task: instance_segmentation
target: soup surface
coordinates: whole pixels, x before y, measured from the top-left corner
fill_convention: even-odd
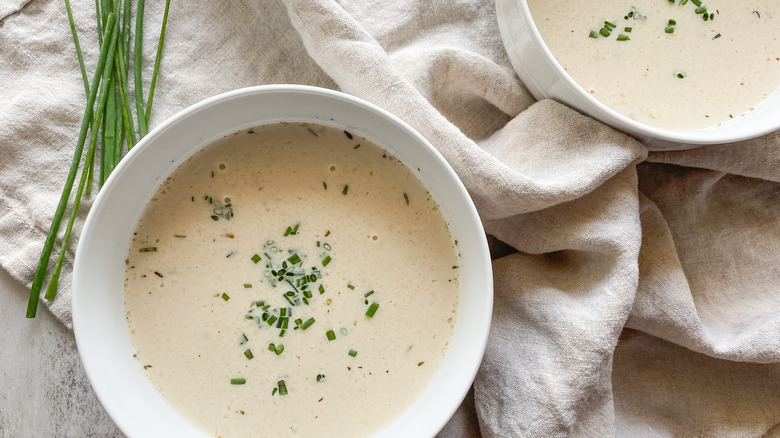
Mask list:
[[[127,257],[125,295],[127,319],[139,364],[172,407],[205,432],[222,437],[336,436],[349,437],[369,435],[396,419],[421,394],[439,366],[451,336],[458,300],[458,256],[445,220],[427,190],[408,168],[376,145],[347,132],[317,125],[285,123],[258,127],[221,139],[192,156],[163,183],[140,219]]]
[[[614,0],[570,1],[528,0],[528,5],[541,36],[562,67],[587,92],[612,109],[639,122],[664,129],[685,130],[714,126],[745,114],[765,99],[780,86],[780,4],[775,0]]]

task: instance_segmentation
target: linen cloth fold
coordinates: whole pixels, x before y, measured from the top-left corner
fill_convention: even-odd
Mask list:
[[[398,115],[431,141],[458,173],[472,196],[490,237],[495,281],[494,320],[485,359],[471,391],[440,437],[569,436],[780,436],[780,132],[736,144],[649,154],[638,141],[553,101],[535,102],[510,67],[499,33],[491,0],[406,1],[306,0],[215,2],[173,2],[151,126],[205,97],[244,86],[272,83],[301,83],[339,89],[372,102]],[[35,0],[0,6],[0,68],[0,240],[3,246],[0,265],[22,283],[29,284],[70,160],[84,101],[84,92],[62,2]],[[92,2],[72,2],[88,70],[93,71],[97,49]],[[144,58],[149,68],[154,58],[162,4],[147,2]],[[66,326],[70,324],[69,277],[65,275],[50,309]]]

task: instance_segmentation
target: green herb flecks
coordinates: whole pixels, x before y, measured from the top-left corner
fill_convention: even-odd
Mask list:
[[[243,385],[246,383],[246,379],[244,378],[231,378],[230,382],[232,386],[233,385]]]
[[[210,216],[212,220],[217,221],[221,219],[229,220],[233,218],[234,215],[231,201],[223,204],[222,202],[208,195],[204,195],[204,200],[209,203],[212,208],[211,214]]]
[[[348,353],[348,355],[352,357],[356,357],[357,353],[357,351],[353,349],[350,349]]]
[[[274,352],[277,356],[282,354],[284,350],[284,345],[280,344],[269,343],[268,348],[269,351]]]
[[[379,303],[373,302],[368,308],[365,314],[367,316],[371,318],[374,317],[375,314],[379,307]]]

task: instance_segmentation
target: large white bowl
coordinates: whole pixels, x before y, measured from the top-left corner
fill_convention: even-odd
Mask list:
[[[710,144],[730,143],[755,137],[780,129],[780,92],[776,92],[745,116],[733,119],[718,126],[699,130],[677,131],[661,129],[645,125],[620,114],[601,103],[579,86],[562,68],[544,42],[534,22],[526,0],[496,0],[497,18],[502,38],[510,60],[519,77],[537,100],[548,98],[560,102],[615,128],[632,135],[644,143],[651,150],[664,150],[687,149]]]
[[[136,359],[125,317],[124,294],[125,259],[138,219],[160,183],[188,157],[201,148],[228,134],[254,126],[285,121],[310,122],[344,129],[373,141],[404,162],[426,186],[439,205],[462,254],[458,314],[451,341],[440,368],[420,398],[399,418],[376,435],[380,437],[433,437],[446,423],[465,396],[476,374],[486,346],[492,311],[492,275],[490,258],[482,225],[474,206],[462,183],[440,154],[419,134],[398,118],[372,104],[339,92],[306,86],[278,85],[248,88],[226,93],[196,104],[168,120],[146,136],[121,162],[100,192],[87,218],[76,253],[73,281],[73,322],[77,344],[85,370],[100,401],[121,430],[129,437],[208,437],[173,410],[148,380]]]

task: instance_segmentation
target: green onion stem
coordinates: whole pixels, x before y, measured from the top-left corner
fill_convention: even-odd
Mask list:
[[[100,0],[95,0],[95,7],[97,26],[98,42],[101,48],[102,46],[104,30],[103,21],[101,18],[100,5]]]
[[[125,130],[128,134],[127,138],[128,146],[128,151],[132,149],[137,142],[133,125],[132,111],[130,105],[129,89],[128,84],[126,56],[122,45],[118,45],[116,54],[115,55],[115,62],[118,68],[120,88],[120,99],[122,107],[122,112]],[[129,4],[129,0],[125,1]]]
[[[88,151],[85,163],[85,167],[94,160],[94,151],[96,147],[99,132],[97,128],[101,123],[101,121],[108,97],[114,91],[109,89],[112,84],[110,79],[113,77],[112,64],[108,62],[102,73],[102,77],[99,81],[100,87],[99,94],[97,99],[98,105],[97,111],[93,119],[93,123]],[[71,213],[63,239],[62,246],[51,278],[45,296],[47,300],[53,299],[56,294],[57,285],[65,253],[67,250],[70,234],[79,208],[85,177],[85,173],[82,169],[82,180],[79,184]],[[119,26],[109,25],[107,20],[106,29],[112,29],[111,38],[107,48],[109,52],[114,50],[117,42]],[[114,17],[113,13],[109,13],[109,18],[113,21]],[[68,184],[72,190],[73,181]]]
[[[147,126],[144,107],[143,95],[142,90],[143,86],[142,73],[142,61],[143,55],[142,51],[143,29],[143,22],[144,0],[137,0],[137,6],[135,37],[134,54],[134,84],[139,132],[139,139],[143,138],[147,133]]]
[[[154,94],[161,58],[169,9],[170,4],[170,0],[166,0],[162,24],[153,71],[148,100],[145,114],[146,124],[149,124]]]
[[[73,158],[62,194],[53,218],[33,281],[26,315],[28,319],[36,316],[42,285],[48,266],[49,261],[59,228],[76,176],[86,140],[87,135],[93,115],[93,107],[97,96],[99,82],[105,66],[109,45],[102,45],[86,106]],[[107,38],[113,31],[114,21],[114,14],[110,14],[104,33]]]
[[[114,74],[108,80],[108,88],[107,99],[105,107],[105,112],[103,118],[104,122],[100,174],[100,183],[99,188],[103,186],[111,170],[114,160],[113,153],[116,134],[115,130],[116,124],[116,102],[114,89],[115,87]],[[119,30],[119,25],[114,27]]]
[[[78,59],[85,88],[85,95],[89,96],[90,88],[88,78],[80,45],[73,17],[71,6],[69,0],[65,0],[65,4],[67,12],[68,18],[69,23]]]

